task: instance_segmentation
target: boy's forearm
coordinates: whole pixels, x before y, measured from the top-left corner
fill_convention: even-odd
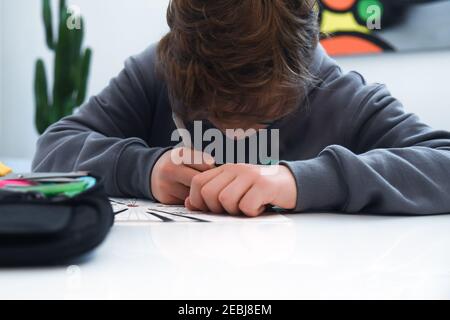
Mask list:
[[[297,181],[298,195],[297,211],[334,210],[350,213],[363,212],[381,214],[440,214],[450,212],[450,205],[448,191],[450,187],[449,173],[450,169],[450,151],[436,150],[430,148],[414,147],[399,149],[384,149],[374,150],[358,156],[342,146],[330,146],[317,158],[312,160],[286,163],[292,171]]]
[[[104,136],[98,133],[92,132],[78,124],[64,121],[50,128],[48,133],[39,139],[39,146],[33,164],[33,170],[37,172],[52,171],[66,172],[82,170],[90,172],[104,179],[107,193],[111,196],[126,196],[148,198],[153,199],[149,184],[149,178],[151,170],[158,159],[167,149],[161,148],[149,148],[142,140],[135,138],[123,139]],[[61,130],[62,126],[66,130]]]

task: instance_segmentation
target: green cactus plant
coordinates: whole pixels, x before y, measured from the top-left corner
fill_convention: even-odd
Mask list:
[[[84,101],[86,97],[87,82],[89,73],[92,55],[92,51],[90,48],[82,49],[82,44],[84,35],[83,20],[80,16],[80,28],[68,28],[67,21],[72,18],[65,0],[59,0],[59,15],[58,38],[54,40],[54,34],[52,18],[52,12],[50,0],[42,0],[42,10],[45,29],[47,47],[54,52],[54,83],[51,97],[48,89],[48,85],[45,65],[42,59],[37,60],[35,70],[35,79],[34,83],[35,99],[35,122],[38,133],[41,134],[52,124],[64,117],[73,113],[74,109],[81,105]]]

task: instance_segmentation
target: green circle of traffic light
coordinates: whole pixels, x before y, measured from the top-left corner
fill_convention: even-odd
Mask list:
[[[360,19],[366,22],[369,18],[376,19],[381,19],[383,15],[383,9],[384,11],[383,4],[378,0],[360,0],[357,4],[357,13]],[[380,10],[377,12],[375,12],[369,9],[373,6],[377,6]],[[378,14],[380,16],[375,16],[374,14]]]

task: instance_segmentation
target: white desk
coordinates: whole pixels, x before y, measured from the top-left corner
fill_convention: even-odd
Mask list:
[[[450,298],[450,216],[407,218],[316,214],[312,215],[291,215],[292,222],[271,225],[250,223],[240,224],[122,224],[115,226],[104,244],[83,263],[77,266],[42,269],[0,270],[0,298],[62,298],[212,299],[341,298],[412,298]],[[8,163],[18,171],[28,171],[30,164],[25,160],[9,159]]]
[[[77,298],[200,299],[354,298],[450,298],[450,216],[423,217],[413,218],[331,215],[292,215],[292,223],[268,224],[186,224],[116,225],[103,245],[83,263],[78,266],[44,269],[0,270],[0,298]]]

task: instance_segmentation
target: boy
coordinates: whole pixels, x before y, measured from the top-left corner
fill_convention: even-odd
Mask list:
[[[40,139],[33,167],[37,171],[60,171],[87,170],[104,177],[108,193],[112,196],[144,197],[167,204],[184,204],[191,210],[259,216],[269,204],[294,211],[333,210],[352,213],[357,212],[401,214],[437,214],[450,212],[450,133],[434,130],[419,121],[417,116],[405,113],[401,104],[381,85],[370,85],[357,73],[344,74],[318,44],[318,22],[313,0],[221,0],[213,1],[191,0],[171,0],[168,11],[169,33],[155,46],[128,60],[124,69],[104,91],[84,105],[78,113],[53,125]],[[217,128],[224,134],[230,129],[279,130],[279,140],[266,143],[276,143],[281,161],[269,167],[258,164],[227,164],[217,167],[204,149],[174,148],[178,142],[170,138],[176,129],[172,116],[192,133],[199,120],[204,130]],[[247,154],[252,147],[247,144],[240,152]],[[205,161],[192,161],[194,154]],[[176,155],[183,161],[175,162]],[[272,174],[263,171],[272,168]]]

